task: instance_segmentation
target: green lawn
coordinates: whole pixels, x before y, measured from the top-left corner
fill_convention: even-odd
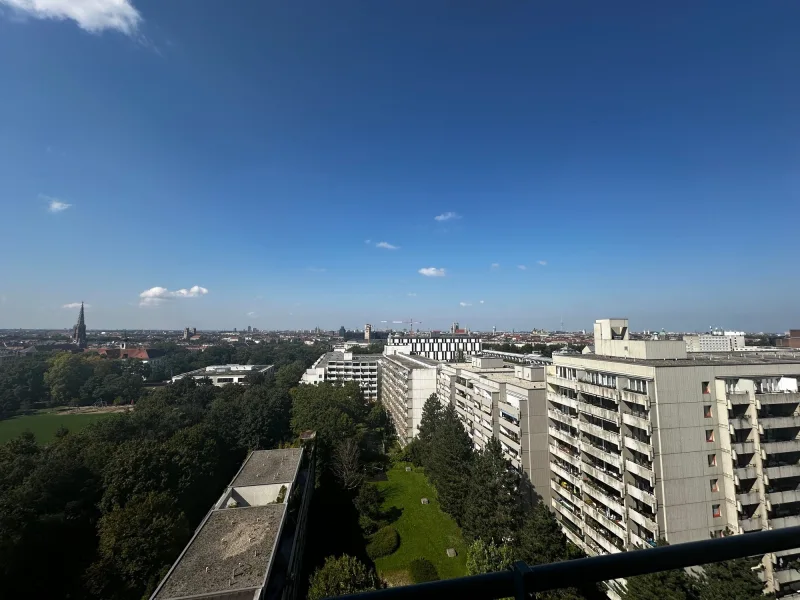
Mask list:
[[[36,414],[17,417],[0,421],[0,443],[3,443],[17,436],[26,430],[32,431],[39,443],[46,443],[52,440],[56,432],[62,425],[73,432],[80,430],[92,423],[107,416],[112,413],[67,414],[63,413],[42,412]]]
[[[452,518],[441,511],[433,489],[421,470],[405,471],[405,464],[399,464],[387,472],[388,480],[375,483],[385,496],[384,510],[398,509],[403,512],[393,524],[399,533],[401,542],[397,551],[389,556],[376,560],[376,567],[380,575],[392,584],[408,583],[407,568],[411,560],[422,557],[427,558],[435,565],[442,580],[466,575],[465,543],[457,525]],[[455,548],[458,554],[455,558],[447,557],[446,548]],[[421,504],[422,497],[427,497],[431,502],[427,505]]]

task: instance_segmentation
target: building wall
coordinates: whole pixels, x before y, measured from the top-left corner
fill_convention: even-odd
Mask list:
[[[449,362],[462,359],[466,359],[481,352],[482,348],[482,343],[479,337],[466,335],[462,336],[412,336],[390,335],[384,350],[385,354],[404,353],[416,354],[433,360]]]

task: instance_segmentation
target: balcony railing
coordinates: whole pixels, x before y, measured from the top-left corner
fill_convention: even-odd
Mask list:
[[[552,392],[547,392],[547,399],[552,402],[565,406],[568,406],[572,408],[577,408],[578,401],[577,398],[570,398],[566,396],[556,393]]]
[[[594,499],[602,504],[606,504],[610,508],[618,510],[623,510],[624,504],[622,498],[609,493],[599,486],[594,483],[590,480],[586,480],[582,490]]]
[[[748,518],[739,518],[739,525],[743,532],[750,532],[760,530],[762,529],[762,521],[760,516],[755,516]]]
[[[627,493],[631,496],[650,506],[654,513],[656,512],[657,505],[655,497],[653,493],[645,490],[640,489],[631,484],[627,484]]]
[[[553,427],[548,427],[548,432],[550,436],[554,438],[562,441],[570,445],[577,447],[579,442],[577,436],[572,436],[569,432]]]
[[[623,413],[622,419],[625,424],[629,426],[636,427],[644,431],[649,435],[652,433],[652,426],[650,422],[645,418],[635,415],[631,413]]]
[[[657,533],[657,525],[653,517],[637,510],[634,506],[630,505],[629,507],[628,514],[629,518],[636,523],[647,530],[655,534]]]
[[[560,445],[549,444],[549,450],[551,454],[560,458],[568,463],[573,463],[579,458],[578,453],[574,453],[574,451],[568,449],[570,448],[564,444]]]
[[[593,465],[583,462],[581,466],[582,470],[586,473],[597,479],[612,488],[617,490],[620,494],[624,494],[624,485],[621,474],[617,476],[609,472],[604,471]]]
[[[608,517],[604,512],[586,503],[583,508],[585,513],[593,518],[610,531],[622,539],[626,539],[626,530],[623,522],[620,518],[618,521]]]
[[[620,445],[620,435],[619,433],[607,430],[599,426],[583,421],[579,421],[579,428],[580,430],[605,440],[613,443],[618,446]]]
[[[568,470],[553,462],[550,462],[550,469],[559,475],[567,481],[580,488],[582,484],[581,478],[579,474],[574,474],[568,471]]]
[[[611,554],[618,553],[623,551],[622,543],[612,535],[604,532],[598,527],[596,527],[587,520],[585,523],[584,533],[589,536],[607,553]]]
[[[625,465],[626,470],[639,476],[649,482],[651,486],[655,486],[655,474],[650,466],[643,465],[626,458]]]
[[[776,466],[765,468],[764,472],[770,480],[791,477],[796,477],[800,476],[800,465],[785,465],[783,466]]]
[[[788,491],[773,492],[769,492],[766,497],[773,506],[783,504],[798,502],[800,502],[800,490],[786,490]]]
[[[750,404],[750,395],[746,392],[728,392],[727,395],[728,401],[733,405]]]
[[[552,419],[563,423],[568,425],[575,426],[576,424],[576,418],[564,412],[553,409],[547,408],[548,417]]]
[[[800,427],[800,416],[796,415],[790,416],[767,416],[759,417],[759,422],[765,429],[788,428],[796,428]]]
[[[625,435],[624,440],[624,445],[629,448],[636,451],[648,456],[651,461],[654,453],[653,447],[649,444],[630,437]]]
[[[648,394],[623,389],[620,392],[620,397],[622,401],[630,404],[634,404],[648,408],[650,405],[650,400]]]
[[[769,454],[774,454],[788,452],[800,452],[800,439],[793,439],[795,440],[781,441],[774,441],[762,440],[761,443],[762,448]]]
[[[594,445],[584,438],[581,442],[580,446],[581,450],[590,455],[616,467],[621,470],[622,464],[622,460],[618,452],[614,453]]]
[[[600,418],[613,423],[615,426],[619,427],[620,423],[620,417],[619,412],[610,410],[585,402],[578,402],[578,411]]]
[[[578,382],[578,390],[584,393],[595,396],[612,400],[619,403],[619,393],[616,387],[608,387],[599,385],[584,381]]]
[[[742,505],[749,505],[756,504],[760,503],[760,496],[758,491],[747,493],[737,493],[736,496],[737,501],[741,502]]]
[[[756,394],[757,399],[763,404],[787,404],[800,403],[800,392],[780,392],[774,393]]]
[[[781,529],[783,528],[800,526],[800,516],[784,516],[786,517],[770,518],[769,520],[769,524],[772,529]]]
[[[746,536],[733,536],[648,549],[542,565],[530,566],[522,562],[516,562],[513,569],[473,576],[391,588],[339,597],[339,600],[439,600],[443,598],[470,598],[476,600],[492,600],[505,597],[514,597],[518,600],[528,599],[534,593],[557,589],[580,586],[667,570],[677,569],[792,549],[796,547],[800,538],[800,526],[756,533]]]

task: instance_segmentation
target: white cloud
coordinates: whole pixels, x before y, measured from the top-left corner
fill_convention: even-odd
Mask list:
[[[467,307],[472,306],[472,304],[463,301],[459,303],[461,307]]]
[[[492,269],[496,269],[500,267],[500,264],[498,263],[492,263],[491,266]]]
[[[367,239],[366,241],[365,239],[365,244],[370,244],[371,242],[371,240]]]
[[[128,35],[134,34],[142,20],[141,15],[133,5],[131,0],[0,0],[0,5],[8,6],[19,15],[40,19],[67,20],[74,20],[80,28],[93,33],[98,33],[106,29],[116,30]]]
[[[518,269],[522,270],[526,270],[528,268],[524,265],[518,265]]]
[[[171,291],[163,287],[153,287],[139,294],[140,300],[140,306],[156,306],[166,301],[174,299],[199,297],[208,294],[208,289],[198,286],[194,286],[188,289],[182,289]]]
[[[380,242],[376,244],[376,248],[381,248],[390,250],[394,250],[399,249],[399,246],[396,246],[391,244],[387,242]]]
[[[257,317],[257,313],[252,311],[247,313],[246,312],[246,316],[253,318]]]
[[[456,219],[460,219],[461,216],[454,212],[449,211],[436,216],[435,220],[440,222],[445,221]]]
[[[407,295],[410,297],[415,297],[418,295],[415,293],[408,293]]]
[[[431,277],[444,277],[446,274],[446,270],[443,268],[430,267],[426,268],[422,268],[417,271],[424,276]]]
[[[48,211],[52,213],[57,213],[62,212],[66,210],[73,205],[63,202],[57,198],[44,195],[40,195],[39,197],[44,200],[48,202]],[[1,3],[4,0],[0,0]]]
[[[72,302],[74,303],[69,303],[62,306],[62,308],[67,309],[79,309],[81,306],[81,302]],[[87,308],[91,308],[91,304],[85,304],[84,302],[84,307]]]
[[[310,267],[307,270],[314,273],[321,273],[326,272],[326,268]]]
[[[543,260],[538,260],[537,263],[538,264],[542,266],[546,266],[548,264],[547,261]]]
[[[479,302],[480,304],[484,304],[484,300],[480,300]]]

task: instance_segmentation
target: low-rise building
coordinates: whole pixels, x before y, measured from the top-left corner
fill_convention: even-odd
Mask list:
[[[417,435],[425,401],[437,390],[437,362],[423,357],[397,354],[381,357],[381,402],[391,415],[400,444],[404,446]]]
[[[270,379],[274,374],[274,365],[246,365],[230,364],[228,365],[217,365],[209,366],[172,377],[172,383],[187,377],[197,380],[210,379],[214,386],[223,386],[232,383],[244,383],[247,376],[255,374],[261,374]]]
[[[513,467],[525,476],[530,486],[532,499],[538,497],[549,504],[550,490],[544,366],[528,365],[509,365],[499,358],[489,357],[475,357],[468,363],[443,364],[440,368],[437,383],[437,393],[441,401],[454,406],[477,450],[483,449],[492,436],[499,440],[505,456]]]
[[[710,333],[694,334],[685,335],[683,338],[686,343],[686,348],[687,352],[726,352],[743,350],[745,347],[745,336],[744,332],[727,331],[714,331]]]
[[[446,362],[463,361],[469,360],[473,356],[480,354],[482,349],[482,342],[480,336],[467,334],[452,334],[432,333],[428,335],[413,334],[409,335],[401,334],[392,334],[388,337],[384,351],[384,355],[402,354],[422,356],[433,360]]]
[[[295,600],[301,583],[302,565],[309,505],[315,484],[313,438],[313,433],[303,448],[253,451],[230,484],[197,529],[194,535],[153,594],[151,600],[182,600],[215,598],[221,600]]]
[[[337,381],[341,382],[354,381],[358,382],[366,399],[374,401],[378,399],[380,376],[380,367],[379,363],[380,355],[357,355],[347,351],[334,351],[323,354],[303,375],[300,382],[314,385],[328,381]]]

